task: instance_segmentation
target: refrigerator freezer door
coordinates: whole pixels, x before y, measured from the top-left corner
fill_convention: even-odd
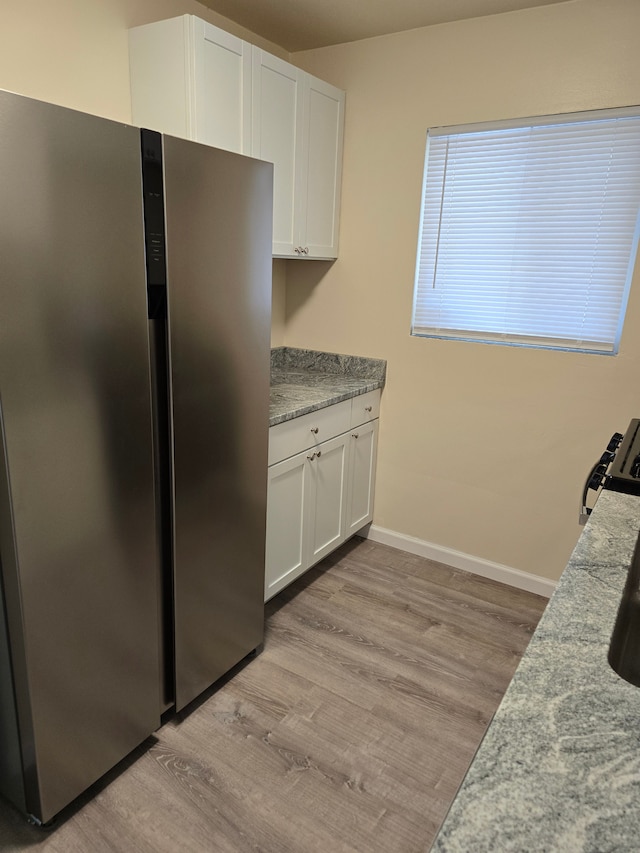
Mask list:
[[[0,93],[0,438],[0,554],[11,668],[3,665],[2,691],[14,690],[24,777],[26,810],[45,822],[136,747],[159,723],[157,584],[147,318],[143,247],[139,133],[133,128],[6,93]],[[11,713],[3,714],[6,725],[0,733],[0,754],[16,732]],[[9,797],[16,782],[0,783]]]
[[[167,233],[169,356],[173,404],[174,574],[175,614],[176,704],[178,711],[262,642],[270,354],[272,186],[272,165],[172,137],[164,137],[165,196]]]

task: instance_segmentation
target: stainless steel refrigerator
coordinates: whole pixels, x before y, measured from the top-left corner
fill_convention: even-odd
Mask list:
[[[262,642],[270,336],[272,165],[0,91],[0,792],[26,814],[45,823],[160,726],[162,713],[185,706]]]

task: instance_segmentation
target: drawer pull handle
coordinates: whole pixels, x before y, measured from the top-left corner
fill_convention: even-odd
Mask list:
[[[352,437],[355,439],[357,439],[359,436],[359,434],[357,433],[352,433]]]
[[[307,459],[312,462],[315,458],[317,454],[315,452],[311,455],[307,455]]]
[[[364,408],[366,412],[371,412],[372,410],[372,406],[368,406]]]
[[[312,427],[310,431],[314,434],[318,434],[319,430],[319,428],[317,427]]]

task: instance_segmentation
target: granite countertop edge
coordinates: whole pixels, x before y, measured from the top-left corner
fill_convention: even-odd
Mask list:
[[[497,851],[577,851],[637,851],[640,832],[640,689],[627,683],[610,668],[607,657],[610,639],[640,526],[640,497],[603,491],[473,761],[431,849],[440,853]]]
[[[271,390],[269,426],[273,426],[357,396],[383,387],[386,379],[386,360],[288,347],[278,347],[271,350]]]

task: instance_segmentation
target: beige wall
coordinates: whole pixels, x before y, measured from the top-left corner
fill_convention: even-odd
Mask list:
[[[271,343],[272,347],[283,346],[285,342],[286,304],[287,261],[283,260],[274,260],[272,267],[272,312]]]
[[[263,40],[192,0],[54,0],[31,0],[27,3],[16,0],[4,0],[0,5],[0,88],[128,123],[131,119],[129,83],[127,31],[130,27],[183,14],[194,14],[286,58],[287,54],[279,47]]]
[[[293,55],[293,62],[347,90],[347,98],[340,259],[334,264],[288,264],[285,344],[388,358],[388,378],[381,417],[375,525],[545,577],[558,578],[579,533],[577,515],[584,476],[613,431],[626,428],[630,417],[640,416],[640,275],[636,275],[620,355],[608,357],[413,338],[409,335],[416,242],[426,128],[434,126],[640,103],[639,0],[576,0],[572,3],[445,25]]]

